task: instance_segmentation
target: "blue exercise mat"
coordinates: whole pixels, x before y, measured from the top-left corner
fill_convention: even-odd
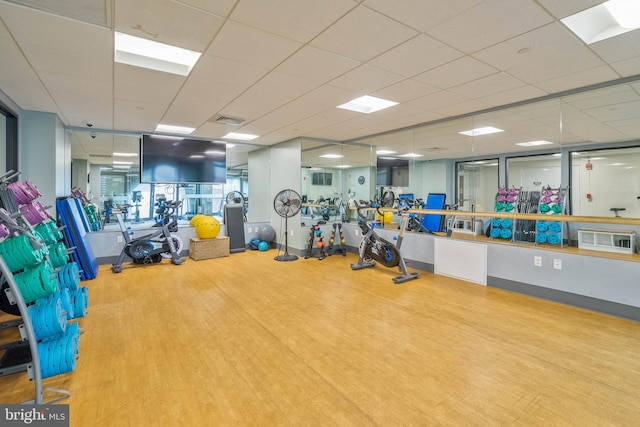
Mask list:
[[[422,224],[429,232],[439,232],[443,231],[444,225],[444,215],[432,214],[425,214],[422,220]],[[440,193],[429,193],[425,205],[425,209],[429,209],[440,210],[444,209],[446,197],[446,194]]]
[[[74,249],[71,255],[73,259],[81,269],[80,273],[82,280],[90,280],[96,278],[98,271],[98,264],[95,256],[86,236],[89,230],[89,222],[79,200],[74,198],[61,198],[56,201],[57,214],[60,221],[64,227],[63,231],[67,240],[69,247]]]

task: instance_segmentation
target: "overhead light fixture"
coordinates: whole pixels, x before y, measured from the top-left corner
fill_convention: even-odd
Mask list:
[[[175,133],[184,134],[191,134],[194,130],[195,132],[195,128],[179,126],[162,124],[158,124],[155,130],[155,132]]]
[[[488,163],[488,161],[473,161],[471,162],[470,163],[470,164],[475,165],[483,165]]]
[[[627,164],[625,163],[615,163],[611,164],[611,166],[624,166]]]
[[[205,151],[205,154],[210,155],[223,155],[227,154],[223,151],[217,150],[209,150]]]
[[[334,167],[338,168],[349,168],[352,166],[350,165],[339,165]]]
[[[232,148],[236,146],[236,144],[231,143],[227,143],[226,146],[227,150],[228,149]]]
[[[205,158],[205,156],[200,154],[192,154],[194,155],[190,155],[190,158],[198,159],[203,158]]]
[[[255,135],[242,133],[230,132],[223,136],[223,138],[225,138],[237,140],[249,141],[255,139],[259,137],[259,135]]]
[[[199,58],[201,53],[178,47],[118,32],[115,32],[115,62],[185,76],[189,74]]]
[[[354,99],[344,104],[337,106],[339,108],[358,112],[367,114],[384,109],[385,109],[398,104],[399,103],[366,95],[361,97]]]
[[[406,153],[408,154],[403,154],[398,156],[398,157],[402,157],[413,158],[421,157],[423,156],[422,154],[412,153]]]
[[[115,152],[114,151],[113,156],[122,157],[136,157],[139,155],[136,153],[129,153],[119,152]]]
[[[387,150],[377,150],[376,153],[378,155],[384,155],[395,154],[396,152],[397,151]]]
[[[566,26],[586,43],[591,44],[602,40],[620,35],[638,28],[640,28],[640,3],[636,0],[610,0],[565,18],[561,20]]]
[[[589,159],[592,161],[603,160],[608,159],[604,157],[596,157]]]
[[[328,154],[321,155],[318,157],[324,158],[335,159],[345,157],[342,155],[336,154],[332,154],[330,153]]]
[[[458,132],[461,134],[469,136],[477,136],[491,134],[495,133],[504,132],[504,130],[502,129],[497,128],[489,126],[488,127],[484,127],[476,128],[470,130]]]
[[[120,161],[112,161],[112,164],[115,165],[130,165],[134,162]]]
[[[537,146],[554,144],[553,142],[542,140],[538,140],[536,141],[532,141],[517,143],[515,145],[526,147]]]
[[[496,163],[489,163],[485,166],[497,166],[500,164]]]

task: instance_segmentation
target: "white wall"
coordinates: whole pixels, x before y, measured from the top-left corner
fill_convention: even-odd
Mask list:
[[[71,156],[70,143],[66,138],[63,124],[55,114],[23,110],[20,116],[19,125],[19,151],[21,178],[30,180],[38,187],[43,195],[39,200],[48,206],[52,206],[50,212],[55,213],[55,198],[67,195],[71,187]]]
[[[276,231],[277,237],[277,242],[281,243],[284,251],[284,242],[285,220],[274,211],[273,204],[274,197],[281,191],[287,189],[292,189],[300,194],[301,190],[301,181],[300,177],[301,165],[301,141],[298,139],[278,144],[270,147],[270,172],[269,189],[268,193],[270,200],[269,206],[270,216],[270,223]],[[288,239],[288,243],[289,249],[293,249],[295,253],[304,247],[302,236],[306,230],[301,229],[300,212],[293,217],[289,218],[287,228],[289,232]]]
[[[249,207],[247,215],[248,222],[252,222],[269,221],[270,217],[269,207],[273,205],[273,197],[269,183],[270,181],[270,171],[271,167],[269,147],[248,153],[248,168],[250,172],[248,177],[249,199]]]

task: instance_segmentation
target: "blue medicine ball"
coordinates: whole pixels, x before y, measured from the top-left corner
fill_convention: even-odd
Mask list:
[[[258,245],[259,250],[262,251],[267,251],[269,248],[269,244],[265,241],[261,241]]]
[[[261,242],[262,241],[258,238],[254,238],[250,240],[249,245],[252,250],[257,250],[259,249],[259,245]]]

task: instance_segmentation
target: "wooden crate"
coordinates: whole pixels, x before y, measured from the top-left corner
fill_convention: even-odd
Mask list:
[[[200,260],[216,258],[227,256],[230,254],[229,236],[219,236],[213,239],[209,239],[191,238],[189,245],[189,257],[195,260]]]

